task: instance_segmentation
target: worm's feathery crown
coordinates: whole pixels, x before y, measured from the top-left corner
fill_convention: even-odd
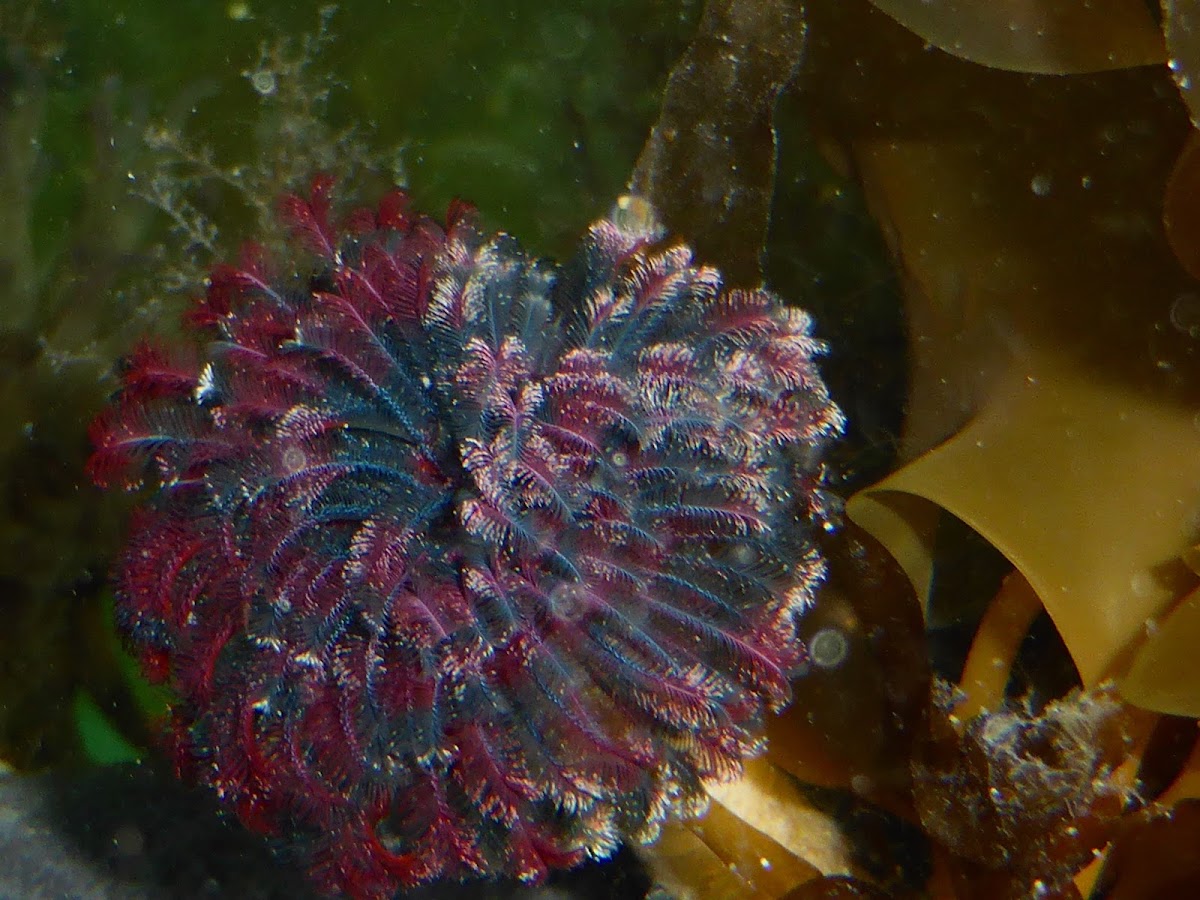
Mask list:
[[[369,897],[438,877],[490,872],[537,880],[549,869],[610,853],[622,837],[650,841],[665,818],[703,809],[702,780],[732,778],[758,746],[762,712],[789,701],[788,678],[803,659],[794,623],[823,573],[808,524],[823,515],[818,451],[842,425],[813,362],[821,351],[806,315],[760,290],[723,290],[718,273],[637,223],[603,220],[591,226],[574,259],[562,269],[528,258],[511,237],[482,235],[469,208],[455,204],[443,224],[411,214],[399,192],[335,229],[330,220],[332,181],[320,178],[308,198],[286,197],[281,206],[316,273],[304,281],[283,278],[251,247],[238,266],[218,266],[190,320],[213,336],[198,360],[178,360],[145,345],[129,358],[119,399],[94,424],[91,472],[97,483],[137,487],[148,474],[157,488],[137,517],[117,577],[119,623],[151,674],[175,685],[175,751],[181,771],[213,788],[243,821],[298,848],[323,887]]]

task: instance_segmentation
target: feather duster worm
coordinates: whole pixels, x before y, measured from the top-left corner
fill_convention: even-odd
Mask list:
[[[806,315],[760,290],[722,290],[720,276],[636,215],[597,222],[565,268],[530,259],[508,235],[482,235],[465,206],[454,205],[443,224],[411,214],[401,193],[333,227],[329,180],[321,178],[308,198],[288,197],[282,205],[309,275],[280,277],[261,251],[248,250],[239,266],[218,266],[190,320],[212,336],[199,359],[180,361],[147,346],[131,355],[115,404],[94,424],[91,474],[100,485],[154,483],[116,573],[119,625],[153,677],[169,680],[176,692],[173,747],[181,774],[212,788],[244,823],[293,847],[323,888],[369,898],[432,879],[488,873],[538,881],[547,871],[609,854],[623,838],[651,841],[665,818],[702,811],[705,779],[730,779],[759,747],[762,712],[783,706],[804,653],[794,627],[824,570],[808,532],[826,513],[818,451],[842,425],[813,362],[822,350]]]

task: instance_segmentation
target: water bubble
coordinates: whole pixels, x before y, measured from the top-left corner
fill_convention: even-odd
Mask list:
[[[570,60],[578,57],[592,40],[592,26],[585,17],[570,13],[560,13],[549,16],[542,20],[540,31],[548,56],[563,60]]]
[[[656,235],[662,231],[653,207],[646,199],[633,195],[624,195],[619,197],[610,214],[613,221],[621,230]]]
[[[1135,596],[1142,597],[1148,596],[1153,592],[1154,586],[1154,581],[1150,574],[1146,572],[1139,572],[1130,577],[1130,589]]]
[[[757,555],[755,551],[751,546],[745,544],[741,544],[732,549],[732,555],[735,562],[741,566],[750,566],[756,559]]]
[[[870,795],[874,789],[874,781],[868,776],[861,773],[857,773],[852,776],[850,780],[850,786],[853,792],[859,796],[866,797]]]
[[[1043,197],[1047,196],[1051,192],[1052,184],[1052,179],[1050,175],[1043,173],[1038,173],[1030,180],[1030,189],[1036,196]]]
[[[306,455],[302,449],[295,445],[287,447],[283,454],[282,460],[285,470],[290,473],[295,473],[303,469],[307,461]]]
[[[816,666],[827,669],[836,668],[845,660],[849,652],[849,643],[844,633],[837,628],[827,627],[816,632],[808,642],[808,649],[809,657]]]
[[[258,70],[248,75],[252,88],[261,96],[268,96],[274,93],[277,87],[277,80],[274,72],[267,70]]]
[[[555,586],[550,593],[549,597],[554,613],[565,620],[577,617],[586,607],[586,591],[577,584],[565,582]]]
[[[1200,338],[1200,294],[1192,292],[1185,292],[1177,296],[1171,306],[1169,315],[1171,324],[1176,330],[1193,338]]]

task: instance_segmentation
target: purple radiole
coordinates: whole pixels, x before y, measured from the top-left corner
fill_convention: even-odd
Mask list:
[[[789,678],[805,660],[795,626],[824,572],[810,532],[827,514],[819,451],[843,424],[814,365],[823,345],[810,335],[810,318],[762,290],[724,290],[717,270],[693,264],[690,249],[631,216],[596,222],[564,268],[529,258],[510,236],[481,234],[470,208],[455,203],[443,224],[409,213],[403,193],[332,225],[330,178],[316,179],[310,197],[283,200],[302,276],[278,274],[263,252],[249,248],[238,266],[218,266],[189,320],[211,338],[199,355],[184,359],[144,345],[127,362],[120,394],[93,427],[92,477],[101,485],[150,486],[116,573],[119,625],[151,676],[174,687],[172,747],[181,775],[210,787],[245,824],[278,839],[305,863],[322,889],[368,898],[437,878],[492,874],[538,880],[551,870],[610,854],[621,840],[653,841],[664,819],[704,810],[704,780],[736,778],[746,757],[760,750],[763,712],[789,702]]]

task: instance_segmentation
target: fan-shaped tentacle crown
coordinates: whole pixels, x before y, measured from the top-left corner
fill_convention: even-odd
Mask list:
[[[818,452],[842,424],[817,371],[809,318],[763,290],[723,290],[719,274],[645,225],[599,221],[563,269],[530,259],[507,235],[482,235],[467,207],[452,206],[444,225],[409,213],[400,193],[334,227],[330,219],[330,180],[317,179],[310,197],[283,201],[309,275],[287,278],[252,247],[238,266],[218,266],[190,319],[212,337],[198,360],[179,360],[146,346],[131,355],[115,405],[96,422],[91,472],[98,483],[135,487],[148,473],[155,486],[135,521],[117,576],[119,623],[151,674],[173,682],[176,755],[181,771],[213,788],[244,822],[299,847],[321,885],[360,896],[383,895],[401,884],[486,872],[536,879],[551,868],[610,853],[622,837],[651,840],[664,818],[704,807],[703,779],[732,777],[758,747],[762,711],[788,702],[789,676],[803,659],[794,624],[823,573],[808,524],[823,514]]]

